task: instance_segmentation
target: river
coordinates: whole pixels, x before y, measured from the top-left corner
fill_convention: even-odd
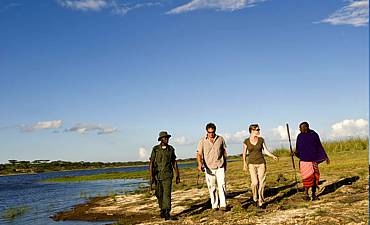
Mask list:
[[[74,205],[83,203],[87,201],[89,197],[101,196],[126,193],[137,189],[141,186],[147,186],[147,180],[137,179],[97,180],[99,181],[50,183],[40,182],[42,180],[59,177],[88,175],[113,172],[123,172],[147,170],[148,166],[142,166],[138,167],[116,168],[73,171],[55,172],[7,176],[0,176],[0,224],[8,225],[26,225],[30,224],[45,225],[98,225],[107,224],[107,222],[86,222],[70,221],[56,222],[48,218],[57,212],[68,210]],[[12,219],[5,217],[4,213],[10,209],[24,206],[27,209],[25,213]],[[195,164],[183,164],[178,167],[192,166]]]

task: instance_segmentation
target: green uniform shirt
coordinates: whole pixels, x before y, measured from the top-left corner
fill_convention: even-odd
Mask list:
[[[172,146],[168,145],[164,150],[160,145],[157,145],[153,147],[152,152],[150,158],[150,160],[154,162],[153,167],[154,165],[154,169],[155,175],[157,180],[172,179],[173,177],[173,163],[176,159],[175,150]]]

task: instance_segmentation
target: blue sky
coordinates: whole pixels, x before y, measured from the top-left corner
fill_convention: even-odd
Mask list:
[[[308,0],[303,1],[251,0],[189,0],[183,1],[161,0],[144,1],[104,0],[0,0],[0,140],[1,146],[0,163],[9,159],[28,160],[41,159],[79,161],[119,161],[146,160],[161,130],[166,130],[173,135],[170,141],[180,158],[194,157],[197,140],[204,134],[205,123],[216,122],[218,133],[225,137],[231,154],[241,154],[241,141],[248,136],[247,127],[252,123],[260,123],[267,144],[271,149],[288,144],[284,124],[289,123],[295,137],[299,122],[308,121],[324,140],[368,135],[369,99],[369,55],[368,0],[350,1],[336,0],[330,1]]]

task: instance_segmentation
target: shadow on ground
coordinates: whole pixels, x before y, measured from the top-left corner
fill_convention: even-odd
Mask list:
[[[87,204],[83,204],[76,206],[71,210],[66,212],[61,212],[54,215],[51,218],[56,221],[73,220],[96,221],[119,221],[119,224],[136,224],[157,219],[159,216],[152,212],[148,213],[136,213],[120,212],[119,214],[95,213],[86,213],[92,208],[99,206],[99,201],[102,199],[97,197]],[[265,188],[265,195],[269,200],[261,207],[264,208],[269,205],[273,205],[278,202],[286,198],[293,196],[297,193],[303,191],[303,188],[297,188],[297,183],[295,182],[290,184],[278,187]],[[350,185],[360,179],[357,175],[352,177],[343,178],[334,182],[321,187],[318,196],[323,196],[336,191],[339,188],[345,185]],[[247,190],[230,192],[226,195],[228,200],[237,200],[230,204],[229,211],[233,206],[233,204],[238,204],[235,202],[240,202],[242,208],[246,209],[254,204],[253,197],[247,197],[246,201],[244,196],[240,196],[251,192],[247,188]],[[211,207],[210,199],[192,205],[190,208],[183,211],[174,216],[182,218],[189,216],[200,214]],[[323,180],[320,184],[326,183]]]
[[[331,184],[324,186],[318,195],[318,196],[322,196],[336,191],[336,190],[344,185],[351,185],[352,183],[357,181],[361,177],[357,176],[352,176],[354,177],[343,178]]]
[[[265,202],[262,208],[266,208],[267,206],[278,202],[286,198],[288,198],[298,193],[299,192],[303,192],[303,187],[297,187],[297,181],[292,183],[284,186],[267,188],[265,190],[265,197],[271,197],[270,200]],[[326,186],[321,187],[318,196],[322,196],[336,191],[336,190],[344,185],[350,185],[355,182],[360,178],[357,176],[352,176],[354,177],[343,178],[330,184],[324,185]],[[184,216],[189,216],[199,214],[206,210],[211,208],[211,204],[209,198],[207,201],[192,205],[190,208],[179,213],[175,216],[183,217]],[[249,197],[248,199],[241,202],[242,208],[246,209],[251,206],[255,206],[255,202],[253,201],[253,197]],[[249,190],[241,191],[231,192],[227,194],[227,199],[232,199],[236,197],[249,192]],[[319,181],[319,186],[327,181],[326,180]]]

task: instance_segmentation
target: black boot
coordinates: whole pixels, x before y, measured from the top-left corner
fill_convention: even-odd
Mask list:
[[[161,209],[160,212],[160,216],[161,218],[165,218],[165,210]]]
[[[165,218],[164,216],[165,220],[177,220],[177,218],[172,216],[170,216],[170,210],[166,209],[165,212]]]

